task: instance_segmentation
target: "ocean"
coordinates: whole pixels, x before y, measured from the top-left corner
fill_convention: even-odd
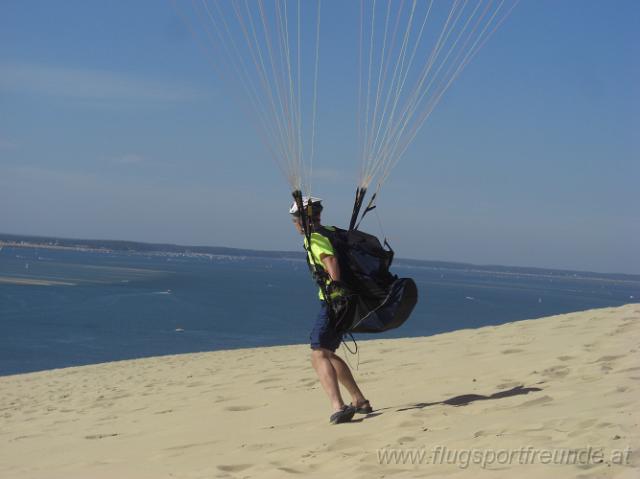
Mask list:
[[[300,260],[212,255],[102,253],[82,251],[3,247],[0,251],[0,374],[5,375],[134,358],[235,348],[306,343],[318,308],[317,292],[301,251]],[[414,278],[419,288],[419,302],[411,318],[400,329],[377,335],[358,335],[356,339],[424,336],[466,328],[472,328],[595,308],[615,306],[638,301],[640,297],[640,276],[609,275],[499,267],[451,266],[404,260],[392,269],[395,274]]]

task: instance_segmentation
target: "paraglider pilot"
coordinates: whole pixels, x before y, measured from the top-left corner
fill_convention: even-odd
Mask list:
[[[371,405],[360,390],[347,364],[335,353],[342,339],[342,335],[332,322],[329,302],[338,298],[343,293],[340,283],[340,266],[334,249],[329,239],[316,230],[320,230],[322,206],[320,198],[303,197],[302,202],[308,224],[309,234],[305,233],[303,217],[295,201],[289,210],[298,233],[304,236],[304,244],[310,264],[321,272],[327,287],[320,287],[319,295],[321,306],[310,336],[311,361],[323,388],[329,398],[334,412],[330,417],[330,423],[335,424],[351,421],[355,413],[369,414],[372,410]],[[353,402],[348,406],[343,401],[338,383],[345,387],[351,396]],[[325,293],[330,295],[329,301],[325,298]]]

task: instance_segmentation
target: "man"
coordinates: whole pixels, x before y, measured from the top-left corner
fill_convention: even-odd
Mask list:
[[[369,414],[373,409],[359,388],[348,366],[335,352],[340,344],[342,336],[331,320],[331,312],[323,290],[327,290],[333,300],[343,294],[339,285],[340,277],[340,266],[333,247],[329,239],[321,233],[321,217],[322,205],[320,199],[312,197],[302,197],[302,203],[307,213],[310,230],[310,244],[305,236],[304,243],[311,265],[317,266],[322,270],[326,288],[320,288],[319,295],[321,302],[321,308],[310,336],[311,348],[311,362],[318,376],[322,386],[329,398],[334,412],[330,417],[330,423],[335,424],[351,421],[355,413]],[[295,227],[301,235],[305,235],[301,214],[295,201],[290,210]],[[338,382],[344,386],[352,397],[351,405],[345,405],[340,392]]]

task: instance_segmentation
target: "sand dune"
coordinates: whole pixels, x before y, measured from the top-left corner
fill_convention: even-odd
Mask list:
[[[563,478],[640,477],[640,304],[621,306],[418,338],[360,342],[360,363],[356,376],[376,411],[349,424],[328,425],[329,405],[310,366],[307,346],[260,348],[162,357],[65,369],[0,378],[0,478],[91,478],[340,477]]]

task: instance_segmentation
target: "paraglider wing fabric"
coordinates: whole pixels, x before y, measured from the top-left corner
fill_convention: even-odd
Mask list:
[[[351,327],[348,332],[361,333],[378,333],[399,327],[408,319],[417,302],[417,289],[414,281],[410,278],[400,278],[393,283],[386,300],[381,303],[359,297],[354,299]]]

